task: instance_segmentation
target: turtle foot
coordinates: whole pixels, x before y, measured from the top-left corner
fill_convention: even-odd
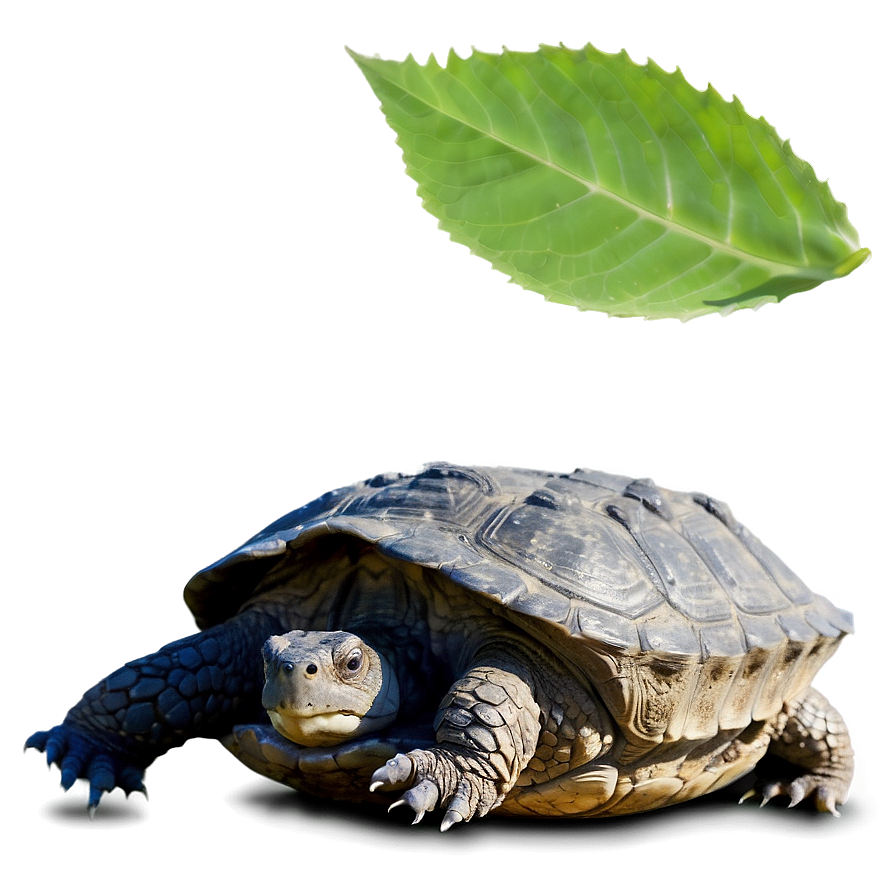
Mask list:
[[[372,775],[370,790],[407,788],[401,798],[391,805],[390,809],[406,805],[415,812],[414,824],[419,823],[427,813],[441,807],[446,810],[440,826],[440,831],[446,831],[460,821],[468,822],[474,818],[483,816],[501,802],[496,783],[490,769],[474,755],[460,749],[450,750],[438,747],[431,750],[415,750],[408,754],[397,754]]]
[[[135,791],[147,794],[143,779],[144,769],[135,764],[132,758],[116,752],[97,740],[67,724],[63,724],[46,731],[37,732],[26,740],[25,749],[36,749],[45,754],[48,766],[57,765],[61,773],[61,786],[67,792],[78,779],[86,779],[89,785],[87,812],[92,818],[104,793],[110,792],[119,786],[127,795]]]
[[[760,799],[760,806],[764,806],[775,797],[782,796],[789,798],[788,808],[792,808],[808,798],[812,797],[816,808],[821,812],[827,812],[837,817],[841,816],[838,807],[847,801],[848,785],[838,778],[816,774],[807,774],[793,779],[783,779],[762,781],[740,798],[740,804],[755,797]]]

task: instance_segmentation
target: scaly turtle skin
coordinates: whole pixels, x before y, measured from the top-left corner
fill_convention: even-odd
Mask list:
[[[542,816],[598,816],[640,812],[692,798],[724,786],[751,770],[767,751],[788,760],[800,769],[794,778],[760,784],[763,801],[780,794],[834,813],[846,799],[853,766],[849,738],[840,716],[809,683],[851,627],[851,617],[811,591],[716,500],[657,488],[652,482],[579,469],[570,474],[436,464],[413,476],[386,475],[330,493],[279,520],[188,582],[184,596],[202,631],[122,667],[88,691],[60,725],[27,741],[60,767],[66,789],[80,776],[89,780],[91,812],[105,791],[142,789],[142,772],[157,756],[195,736],[219,738],[250,768],[308,793],[343,799],[395,800],[414,809],[416,822],[429,810],[443,809],[443,829],[489,812]]]

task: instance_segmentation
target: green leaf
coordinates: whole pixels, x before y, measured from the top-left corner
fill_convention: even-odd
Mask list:
[[[765,120],[750,118],[737,98],[727,103],[712,87],[700,92],[687,83],[679,69],[670,74],[653,62],[637,65],[624,53],[608,56],[589,45],[580,51],[544,46],[537,52],[474,53],[464,60],[451,51],[444,69],[432,57],[421,66],[411,56],[401,62],[351,54],[377,95],[425,206],[451,236],[522,286],[555,301],[621,316],[689,318],[709,312],[759,306],[849,273],[868,257],[842,206]]]

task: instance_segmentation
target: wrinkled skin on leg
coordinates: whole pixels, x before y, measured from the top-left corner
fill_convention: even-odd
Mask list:
[[[414,823],[418,823],[427,812],[439,808],[446,809],[440,828],[445,831],[458,822],[483,816],[499,805],[534,755],[541,730],[540,709],[534,697],[530,676],[491,665],[478,665],[454,686],[440,708],[436,726],[437,746],[397,755],[373,774],[370,789],[407,787],[406,793],[392,806],[407,805],[415,812]]]
[[[461,821],[467,822],[500,807],[506,797],[518,785],[544,784],[607,753],[612,748],[615,729],[608,715],[558,661],[525,640],[508,637],[497,643],[486,643],[474,655],[467,671],[450,689],[436,713],[436,746],[397,755],[374,773],[370,790],[406,789],[392,807],[407,805],[415,812],[414,823],[418,823],[428,811],[444,810],[441,826],[442,832]]]

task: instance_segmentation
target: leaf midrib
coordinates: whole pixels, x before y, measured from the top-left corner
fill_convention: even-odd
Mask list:
[[[590,193],[603,196],[633,211],[644,219],[653,221],[666,228],[708,245],[713,250],[761,267],[775,274],[794,274],[803,277],[820,276],[827,278],[829,270],[824,268],[790,265],[739,249],[727,242],[712,237],[662,216],[598,184],[594,183],[555,163],[536,154],[489,130],[485,130],[465,118],[450,113],[441,107],[433,104],[429,99],[411,91],[406,85],[389,78],[381,71],[373,69],[376,74],[413,98],[449,119],[453,120],[538,163],[554,170],[585,187]],[[446,69],[441,69],[450,77],[454,78],[453,74]],[[362,62],[368,62],[364,57],[356,57]],[[458,84],[467,89],[465,85],[455,78]]]

